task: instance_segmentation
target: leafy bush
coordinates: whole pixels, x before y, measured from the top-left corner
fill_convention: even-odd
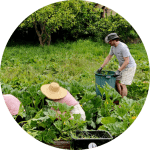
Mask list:
[[[119,14],[115,14],[115,15],[106,16],[105,18],[101,18],[98,22],[94,22],[96,23],[90,25],[88,29],[90,31],[96,36],[97,40],[99,39],[104,40],[104,39],[109,33],[116,32],[118,34],[122,41],[129,41],[129,39],[133,39],[138,37],[138,35],[134,29],[132,27],[127,20],[126,20],[121,16]]]
[[[26,18],[19,26],[16,31],[21,33],[25,35],[25,34],[27,30],[35,28],[37,36],[38,36],[40,44],[43,46],[46,42],[50,45],[53,38],[54,37],[60,37],[60,39],[69,40],[71,39],[76,40],[79,38],[91,37],[92,39],[99,40],[99,39],[104,40],[105,36],[110,33],[113,32],[117,32],[120,37],[122,41],[128,41],[132,39],[137,38],[139,37],[135,30],[132,27],[125,19],[118,14],[114,15],[106,16],[105,18],[101,18],[101,15],[102,9],[101,9],[94,7],[95,3],[90,2],[86,2],[82,0],[68,0],[70,1],[59,2],[49,5],[46,6],[36,11]]]

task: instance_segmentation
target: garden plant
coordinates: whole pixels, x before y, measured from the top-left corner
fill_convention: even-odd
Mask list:
[[[134,122],[141,110],[145,102],[149,86],[149,72],[148,61],[145,49],[144,50],[143,44],[129,44],[131,51],[135,58],[137,63],[137,69],[134,81],[129,88],[129,92],[127,97],[122,98],[115,89],[111,88],[107,83],[102,89],[99,85],[98,87],[101,93],[106,95],[105,101],[102,96],[97,96],[95,90],[95,80],[94,71],[98,68],[100,57],[101,61],[105,58],[106,52],[109,52],[108,46],[102,43],[93,42],[92,40],[78,40],[80,41],[63,44],[65,43],[54,44],[50,47],[46,46],[44,48],[30,45],[24,46],[6,47],[2,60],[1,73],[1,85],[3,94],[11,94],[17,97],[21,102],[21,104],[18,116],[14,116],[15,120],[19,116],[26,119],[23,122],[18,122],[22,127],[28,133],[42,142],[50,144],[57,140],[71,140],[70,132],[77,130],[103,130],[108,131],[112,134],[114,138],[118,136],[122,133]],[[54,103],[50,101],[41,93],[40,88],[42,84],[49,83],[53,81],[56,81],[63,87],[67,89],[80,103],[86,114],[86,121],[80,121],[80,116],[76,115],[74,116],[75,120],[70,120],[69,112],[64,116],[60,114],[61,120],[57,120],[55,112],[49,108],[52,107],[56,108],[59,107],[62,112],[66,111],[67,112],[73,108],[62,104],[58,104],[54,105]],[[107,70],[117,70],[117,64],[115,57],[107,67]],[[119,100],[119,106],[112,103],[116,100]],[[107,49],[105,53],[103,49]],[[144,64],[141,68],[141,63]],[[112,63],[116,65],[111,66]],[[142,78],[140,77],[142,72]]]
[[[100,130],[107,131],[115,138],[124,132],[134,121],[138,116],[145,102],[148,93],[149,87],[150,74],[148,57],[142,41],[138,43],[127,43],[131,53],[135,60],[137,65],[136,73],[132,84],[126,88],[128,88],[128,93],[127,97],[122,98],[118,92],[107,83],[103,88],[97,85],[103,97],[96,95],[95,86],[95,72],[100,66],[110,51],[110,47],[103,40],[106,35],[111,32],[118,32],[122,41],[129,41],[139,37],[136,32],[128,22],[118,14],[107,16],[104,18],[100,18],[101,9],[97,10],[94,6],[94,3],[86,3],[80,0],[70,0],[68,1],[56,3],[40,9],[29,16],[15,29],[21,33],[27,29],[31,28],[35,28],[40,44],[35,43],[24,44],[24,41],[18,44],[12,37],[7,45],[3,54],[1,65],[0,78],[2,93],[5,94],[11,94],[18,98],[21,103],[18,115],[13,116],[23,130],[38,140],[48,144],[54,144],[54,141],[64,140],[69,141],[71,140],[71,134],[77,130],[84,131],[95,130]],[[74,115],[74,119],[70,119],[70,112],[73,108],[73,106],[68,106],[65,104],[55,103],[46,98],[39,89],[44,84],[48,84],[52,82],[58,82],[60,86],[66,89],[79,101],[81,106],[85,112],[86,116],[86,121],[82,121],[79,114]],[[113,57],[110,63],[105,67],[106,71],[116,71],[118,68],[117,58]],[[60,35],[63,38],[59,41],[53,41],[51,35],[56,35],[59,33],[64,33]],[[59,107],[61,114],[55,114],[57,113],[49,108],[53,107],[56,111]],[[23,119],[21,121],[17,121],[19,116]],[[119,101],[119,105],[115,105],[115,101]],[[68,40],[71,36],[73,40]],[[66,111],[65,115],[62,114]],[[103,96],[105,93],[105,99]],[[48,45],[45,44],[47,41]]]

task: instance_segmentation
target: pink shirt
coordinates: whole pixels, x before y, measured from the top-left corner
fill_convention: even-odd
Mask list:
[[[67,91],[67,94],[64,98],[56,100],[53,100],[54,102],[65,103],[69,106],[74,106],[80,103],[68,92],[70,91]],[[56,110],[52,107],[51,106],[51,110],[55,110],[58,114],[60,114],[62,113],[58,110],[60,109]],[[73,117],[69,118],[72,119],[73,119]],[[64,111],[63,115],[65,113]],[[57,117],[57,114],[56,115]],[[59,119],[60,119],[60,118],[59,117]]]
[[[5,94],[7,95],[3,95],[3,97],[7,106],[9,110],[12,115],[17,115],[18,113],[21,102],[14,96],[10,94]]]
[[[65,103],[69,106],[74,106],[80,103],[68,92],[70,91],[67,91],[67,95],[63,98],[62,99],[54,100],[54,102]]]

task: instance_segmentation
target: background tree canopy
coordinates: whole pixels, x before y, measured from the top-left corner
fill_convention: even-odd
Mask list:
[[[20,33],[21,32],[23,32],[26,37],[26,33],[31,34],[31,29],[32,31],[32,35],[30,36],[34,39],[35,34],[33,34],[33,28],[36,35],[36,41],[38,36],[39,43],[43,46],[46,42],[49,46],[50,45],[53,38],[53,35],[55,35],[56,39],[67,40],[73,39],[74,40],[85,37],[90,37],[95,40],[103,40],[106,35],[111,32],[117,32],[120,36],[123,41],[128,41],[126,40],[137,38],[138,36],[137,34],[130,24],[122,17],[119,14],[106,16],[103,18],[101,17],[102,9],[96,7],[95,8],[96,4],[92,2],[86,2],[82,0],[70,0],[66,1],[63,1],[51,4],[44,7],[36,11],[29,16],[20,24],[16,30]]]

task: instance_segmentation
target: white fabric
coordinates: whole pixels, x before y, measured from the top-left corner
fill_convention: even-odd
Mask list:
[[[81,119],[85,121],[86,118],[85,113],[81,106],[79,105],[81,104],[76,104],[78,105],[75,105],[73,110],[71,110],[71,115],[73,118],[73,114],[81,114]]]
[[[121,76],[118,76],[116,79],[116,80],[120,80],[120,83],[127,85],[131,85],[134,75],[135,75],[136,67],[129,67],[131,68],[126,68],[121,72]]]

